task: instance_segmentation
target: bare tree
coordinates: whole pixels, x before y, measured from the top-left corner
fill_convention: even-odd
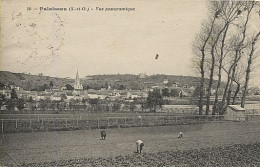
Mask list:
[[[195,66],[198,65],[200,74],[200,80],[199,103],[199,114],[202,115],[203,111],[203,105],[204,93],[205,75],[205,67],[206,51],[206,46],[210,37],[212,33],[215,21],[218,16],[218,12],[216,12],[215,15],[211,16],[214,18],[210,18],[209,21],[205,21],[204,24],[202,24],[201,32],[199,33],[195,39],[193,47],[194,52],[199,58],[199,60],[197,62],[195,59]],[[198,64],[196,63],[199,62]]]
[[[220,11],[220,17],[218,26],[216,26],[216,31],[211,38],[212,38],[212,41],[208,41],[210,42],[209,44],[211,47],[211,52],[210,50],[211,58],[211,66],[210,70],[209,83],[207,91],[207,98],[206,111],[206,115],[209,113],[210,101],[211,92],[213,81],[215,65],[216,53],[216,47],[222,33],[226,33],[225,30],[227,31],[229,26],[237,17],[240,13],[241,10],[243,6],[243,3],[241,2],[225,1],[218,2],[220,1],[214,1],[213,4],[217,10],[218,11]],[[212,114],[215,114],[215,109],[214,109]],[[225,37],[224,39],[223,43],[225,41]],[[215,92],[216,94],[219,92]],[[223,46],[224,48],[224,43]],[[223,52],[222,55],[223,57]]]
[[[244,24],[241,25],[237,24],[238,30],[239,33],[238,33],[233,45],[234,45],[234,49],[235,55],[231,67],[230,81],[229,85],[228,86],[227,95],[226,99],[227,103],[225,104],[229,105],[230,104],[232,89],[233,91],[233,83],[235,80],[236,71],[238,66],[238,62],[240,61],[243,51],[246,47],[246,42],[245,42],[248,25],[251,13],[256,4],[256,2],[252,1],[249,2],[246,2],[245,1],[243,10],[239,9],[239,16],[244,10],[245,15],[245,19]],[[223,99],[225,98],[223,95]],[[239,31],[240,30],[242,31]]]
[[[245,105],[245,99],[248,87],[248,85],[250,77],[251,68],[254,58],[255,46],[258,40],[260,35],[260,30],[255,36],[252,41],[251,44],[251,49],[249,54],[247,66],[246,73],[245,83],[243,89],[241,101],[241,107],[244,107]]]

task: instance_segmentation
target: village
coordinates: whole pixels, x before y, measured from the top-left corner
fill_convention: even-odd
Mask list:
[[[22,110],[43,110],[47,108],[53,103],[59,104],[63,103],[63,110],[71,110],[77,103],[77,109],[85,109],[92,104],[102,103],[104,105],[112,107],[114,103],[121,103],[117,105],[116,110],[132,110],[143,111],[145,107],[142,105],[146,102],[149,92],[155,90],[159,90],[162,95],[164,100],[164,104],[171,104],[171,100],[173,104],[183,104],[187,105],[191,102],[190,100],[194,93],[195,87],[193,86],[188,87],[187,85],[181,86],[176,82],[169,86],[168,79],[164,79],[162,83],[158,83],[146,82],[148,88],[141,90],[136,90],[126,89],[122,90],[116,89],[112,89],[109,85],[105,88],[100,88],[99,90],[91,89],[83,90],[79,75],[77,70],[76,76],[74,82],[73,88],[69,88],[70,90],[65,86],[60,87],[55,86],[52,81],[49,88],[42,91],[31,91],[25,90],[19,86],[11,85],[7,85],[2,89],[0,91],[2,98],[9,99],[22,99],[21,102],[25,106],[13,106],[15,111]],[[12,105],[8,108],[8,104],[0,106],[2,111],[3,111],[12,109]],[[144,78],[147,76],[144,74],[140,74],[139,77]],[[126,109],[125,105],[129,107]]]

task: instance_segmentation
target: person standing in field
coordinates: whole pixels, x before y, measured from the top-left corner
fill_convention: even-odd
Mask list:
[[[136,143],[137,149],[137,153],[140,153],[140,155],[143,148],[144,144],[142,140],[137,140]]]
[[[183,132],[180,132],[178,136],[178,138],[182,138],[183,136]]]
[[[106,136],[106,133],[103,129],[101,132],[101,139],[104,140],[105,140]]]

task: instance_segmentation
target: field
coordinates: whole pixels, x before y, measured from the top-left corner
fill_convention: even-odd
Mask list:
[[[226,122],[222,123],[213,123],[189,125],[162,126],[154,127],[143,127],[112,129],[107,129],[107,140],[100,140],[100,130],[87,130],[31,133],[17,133],[5,134],[1,136],[1,162],[2,166],[51,166],[55,165],[60,166],[174,166],[183,166],[187,165],[196,166],[231,166],[240,166],[259,165],[260,146],[258,142],[260,137],[260,122]],[[134,153],[135,149],[135,140],[142,139],[145,145],[142,155]],[[178,139],[177,135],[179,131],[184,131],[184,139]]]

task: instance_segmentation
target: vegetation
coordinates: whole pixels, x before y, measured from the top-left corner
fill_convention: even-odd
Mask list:
[[[259,9],[260,7],[259,2],[253,1],[210,1],[208,4],[209,15],[201,25],[201,30],[194,39],[193,49],[195,57],[194,58],[194,66],[200,76],[200,81],[199,92],[199,113],[203,114],[203,107],[204,93],[206,97],[206,114],[209,114],[210,99],[213,87],[213,78],[217,78],[216,90],[214,94],[214,101],[212,114],[214,115],[216,112],[223,113],[227,105],[234,104],[240,91],[242,91],[242,95],[241,106],[244,107],[251,72],[257,56],[256,51],[259,47],[257,44],[260,35],[260,31],[249,26],[251,23],[257,21],[254,19],[259,18]],[[220,91],[223,73],[227,76],[227,82],[225,83],[223,96],[221,101],[218,101],[220,95]],[[208,82],[205,78],[209,78]],[[206,92],[203,91],[206,87]]]
[[[150,111],[156,112],[159,106],[160,107],[161,107],[163,103],[163,99],[162,94],[161,94],[159,89],[155,89],[154,91],[150,91],[148,94],[147,100],[147,104],[146,102],[148,109],[149,107]]]

